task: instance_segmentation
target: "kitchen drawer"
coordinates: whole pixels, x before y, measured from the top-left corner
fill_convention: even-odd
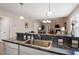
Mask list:
[[[11,43],[7,42],[4,42],[6,48],[7,47],[16,48],[17,50],[18,46],[19,45]]]
[[[26,52],[20,51],[20,55],[33,55],[33,54]]]
[[[33,53],[24,52],[20,52],[20,55],[58,55],[54,53],[45,52],[45,54],[42,50],[42,53],[35,53],[37,52]]]
[[[49,50],[56,52],[64,54],[70,55],[70,50],[59,48],[53,47]]]
[[[24,54],[27,55],[25,54],[32,55],[56,55],[56,54],[44,51],[32,48],[23,46],[20,46],[20,54]]]
[[[9,47],[5,48],[5,53],[3,54],[8,55],[18,55],[18,49],[8,48]]]

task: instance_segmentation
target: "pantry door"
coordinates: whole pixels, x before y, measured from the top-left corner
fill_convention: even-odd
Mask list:
[[[0,21],[1,26],[0,24],[1,28],[0,26],[1,31],[0,36],[0,41],[2,41],[2,39],[9,39],[10,35],[10,22],[9,18],[5,17],[3,17]]]

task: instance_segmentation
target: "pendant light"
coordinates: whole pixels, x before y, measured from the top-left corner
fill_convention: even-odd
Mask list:
[[[47,16],[51,16],[52,15],[51,8],[49,7],[51,7],[50,3],[48,4],[49,10],[48,8]]]
[[[24,4],[23,3],[19,3],[20,5],[20,17],[18,18],[23,19],[24,19],[23,12],[23,8]]]
[[[42,23],[51,23],[51,20],[43,20]]]
[[[42,23],[51,23],[51,20],[47,18],[47,16],[46,16],[46,19],[42,21]],[[47,20],[46,20],[47,19]]]
[[[50,9],[50,2],[48,5],[48,12],[44,15],[46,15],[46,19],[49,19],[47,20],[43,20],[42,23],[51,23],[51,20],[49,18],[52,14],[51,10]]]

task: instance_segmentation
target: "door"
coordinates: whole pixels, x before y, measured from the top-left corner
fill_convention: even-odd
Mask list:
[[[9,39],[10,33],[10,23],[9,18],[4,17],[4,19],[3,17],[0,21],[1,25],[0,31],[1,29],[0,37],[0,41],[3,39]]]

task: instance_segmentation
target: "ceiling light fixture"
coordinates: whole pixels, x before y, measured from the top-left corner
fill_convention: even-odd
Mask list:
[[[42,23],[47,23],[47,20],[43,20]]]
[[[51,20],[47,20],[47,23],[51,23]]]
[[[49,19],[47,20],[43,20],[42,23],[51,23],[51,19],[50,21],[49,18],[52,14],[51,10],[50,9],[50,2],[48,6],[49,6],[48,12],[44,15],[46,15],[46,19]]]
[[[23,8],[24,4],[23,3],[19,3],[21,7],[20,10],[21,14],[20,12],[20,17],[18,18],[23,19],[24,19],[23,12]]]
[[[43,20],[42,23],[51,23],[51,20]]]

